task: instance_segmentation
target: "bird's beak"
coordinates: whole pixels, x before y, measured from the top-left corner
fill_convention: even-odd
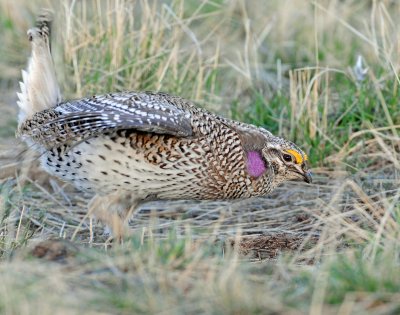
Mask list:
[[[303,175],[304,177],[304,181],[307,183],[311,184],[312,182],[312,175],[311,171],[306,171],[306,173],[305,171]]]

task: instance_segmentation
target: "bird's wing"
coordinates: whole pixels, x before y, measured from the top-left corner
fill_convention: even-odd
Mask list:
[[[20,134],[29,136],[46,147],[59,145],[68,142],[81,141],[106,132],[124,129],[130,129],[147,132],[172,135],[180,137],[191,137],[193,133],[191,122],[191,112],[186,107],[192,107],[192,103],[187,103],[182,99],[171,97],[165,94],[124,92],[91,97],[62,103],[51,109],[52,113],[46,111],[38,113],[24,124],[20,130]]]

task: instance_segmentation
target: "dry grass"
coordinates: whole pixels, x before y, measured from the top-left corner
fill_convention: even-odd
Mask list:
[[[400,231],[400,109],[398,95],[400,5],[392,1],[270,1],[263,3],[256,1],[106,1],[6,1],[0,3],[1,44],[0,51],[0,86],[3,96],[0,105],[0,253],[0,312],[5,314],[148,313],[180,314],[195,313],[218,314],[224,313],[397,314],[400,310],[399,245]],[[20,68],[24,67],[29,50],[25,35],[40,7],[53,7],[57,13],[53,49],[59,78],[66,99],[117,90],[162,90],[192,99],[214,111],[262,125],[301,144],[310,152],[315,174],[314,185],[288,183],[268,197],[234,202],[190,202],[148,203],[134,216],[130,225],[135,234],[122,245],[115,246],[102,234],[103,226],[88,217],[86,211],[88,196],[44,174],[36,164],[34,155],[26,155],[23,162],[18,154],[25,149],[13,136],[16,115],[13,103]],[[352,68],[360,53],[370,68],[362,81]]]

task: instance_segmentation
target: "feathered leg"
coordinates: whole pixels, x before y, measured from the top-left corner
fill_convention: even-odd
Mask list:
[[[130,194],[117,193],[104,196],[97,195],[93,197],[89,204],[89,212],[108,227],[111,231],[112,236],[119,241],[130,235],[128,224],[129,219],[140,204],[140,200],[136,199]]]
[[[27,34],[31,43],[32,51],[27,70],[22,72],[23,81],[20,84],[21,92],[17,94],[19,99],[18,104],[20,110],[19,117],[19,125],[31,117],[36,113],[54,106],[61,101],[59,86],[56,78],[55,71],[50,49],[50,30],[52,15],[50,11],[43,11],[36,21],[36,27],[29,29]]]

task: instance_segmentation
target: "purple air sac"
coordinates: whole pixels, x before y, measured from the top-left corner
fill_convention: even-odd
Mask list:
[[[266,170],[266,166],[260,152],[254,151],[249,151],[247,155],[247,168],[249,175],[256,178],[262,175],[263,175]]]

